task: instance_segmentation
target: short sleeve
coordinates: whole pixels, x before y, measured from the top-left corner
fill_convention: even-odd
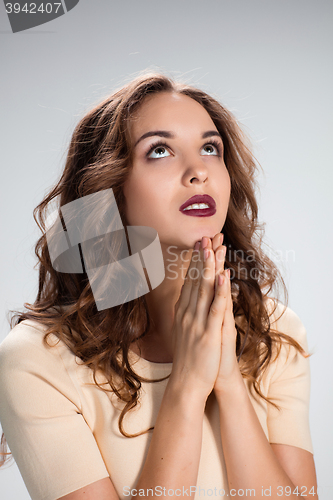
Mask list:
[[[273,363],[274,367],[268,390],[268,397],[279,406],[280,410],[275,409],[272,405],[268,404],[267,422],[269,442],[291,445],[301,448],[313,453],[313,449],[310,432],[309,421],[310,379],[310,362],[309,357],[305,357],[292,346],[284,343],[277,360]],[[308,354],[306,330],[299,317],[290,308],[286,308],[281,318],[272,325],[273,328],[294,338]],[[283,311],[284,307],[280,305],[277,311]]]
[[[41,341],[44,333],[21,323],[14,328],[0,345],[0,422],[9,446],[32,500],[54,500],[109,475],[94,437],[81,412],[81,402],[77,391],[58,352],[56,347],[44,347]]]

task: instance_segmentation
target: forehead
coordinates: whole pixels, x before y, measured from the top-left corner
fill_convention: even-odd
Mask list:
[[[134,141],[143,134],[151,130],[169,130],[176,134],[184,131],[201,133],[208,129],[215,130],[216,128],[209,114],[201,104],[188,96],[180,94],[168,92],[163,92],[147,97],[134,114],[131,120],[130,127],[130,132],[131,136]]]

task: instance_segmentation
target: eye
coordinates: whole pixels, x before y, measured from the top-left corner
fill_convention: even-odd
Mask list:
[[[163,158],[169,156],[170,156],[170,154],[167,149],[167,145],[160,143],[156,144],[153,144],[149,150],[147,154],[147,157],[152,159]]]
[[[218,144],[214,143],[208,143],[203,146],[202,151],[204,151],[203,155],[214,155],[218,156],[220,155],[219,146]]]

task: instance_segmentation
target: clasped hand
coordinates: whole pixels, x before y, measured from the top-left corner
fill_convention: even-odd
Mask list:
[[[201,242],[196,244],[180,295],[175,307],[174,321],[172,330],[173,352],[173,378],[178,378],[182,384],[190,388],[195,386],[206,398],[214,388],[215,394],[223,394],[234,382],[238,383],[241,377],[236,356],[236,340],[237,332],[233,312],[233,304],[231,294],[230,271],[224,269],[226,247],[222,245],[223,239],[223,234],[219,233],[212,239],[204,237]]]

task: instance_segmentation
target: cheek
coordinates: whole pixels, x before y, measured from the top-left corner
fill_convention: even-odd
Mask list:
[[[132,173],[126,181],[123,186],[123,192],[125,200],[125,209],[126,217],[131,225],[131,220],[133,216],[133,213],[135,213],[136,207],[140,201],[139,197],[140,191],[138,188],[138,184]]]
[[[231,193],[231,182],[229,174],[227,174],[227,184],[226,182],[227,188],[228,200],[229,200]]]
[[[143,176],[131,176],[124,185],[123,190],[126,202],[126,215],[128,219],[138,219],[142,215],[154,212],[158,206],[159,202],[158,191],[157,186],[151,182],[147,182],[147,178]]]
[[[223,170],[221,178],[220,185],[222,186],[221,191],[223,195],[223,199],[229,201],[231,190],[231,182],[229,173],[226,167]]]

